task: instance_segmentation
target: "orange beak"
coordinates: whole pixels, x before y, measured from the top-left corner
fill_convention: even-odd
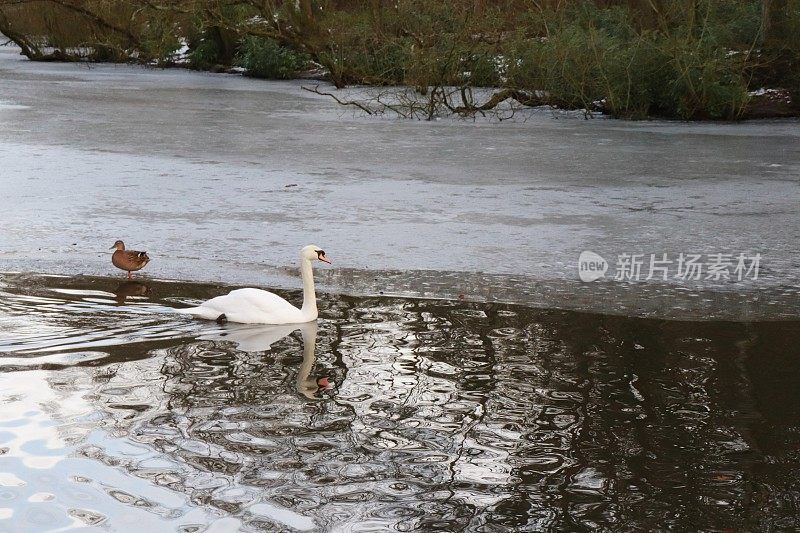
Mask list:
[[[331,264],[332,264],[330,260],[324,255],[320,255],[322,256],[319,256],[319,260],[326,263]]]

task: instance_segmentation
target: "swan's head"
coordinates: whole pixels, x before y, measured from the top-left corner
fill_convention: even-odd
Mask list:
[[[304,247],[301,251],[301,257],[310,261],[318,260],[326,263],[331,264],[331,262],[326,256],[324,251],[319,247],[315,245],[309,245]]]

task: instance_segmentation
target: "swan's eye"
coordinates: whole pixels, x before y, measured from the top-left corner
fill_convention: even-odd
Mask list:
[[[322,250],[316,250],[318,257],[319,258],[325,255],[325,252]]]

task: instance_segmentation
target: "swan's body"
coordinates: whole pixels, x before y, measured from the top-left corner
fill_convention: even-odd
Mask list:
[[[226,295],[213,298],[196,307],[178,310],[178,312],[189,314],[200,318],[248,324],[296,324],[314,321],[318,316],[311,261],[316,260],[328,262],[324,252],[318,247],[310,245],[301,249],[300,266],[303,283],[303,306],[299,309],[274,293],[254,288],[237,289]]]
[[[184,313],[188,313],[200,318],[211,320],[218,320],[222,314],[230,322],[249,324],[296,324],[316,320],[318,314],[315,304],[312,309],[299,309],[278,295],[264,290],[253,288],[244,288],[231,291],[228,295],[219,296],[205,302],[197,307],[178,310]]]

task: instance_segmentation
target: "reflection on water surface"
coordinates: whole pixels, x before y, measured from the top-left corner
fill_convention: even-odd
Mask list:
[[[33,531],[86,524],[114,530],[246,531],[279,530],[507,530],[623,528],[732,529],[796,528],[800,488],[799,323],[686,323],[535,310],[512,306],[441,301],[323,296],[319,324],[293,327],[217,325],[171,314],[169,309],[224,292],[228,288],[142,281],[119,284],[119,280],[5,276],[0,281],[0,530]]]

